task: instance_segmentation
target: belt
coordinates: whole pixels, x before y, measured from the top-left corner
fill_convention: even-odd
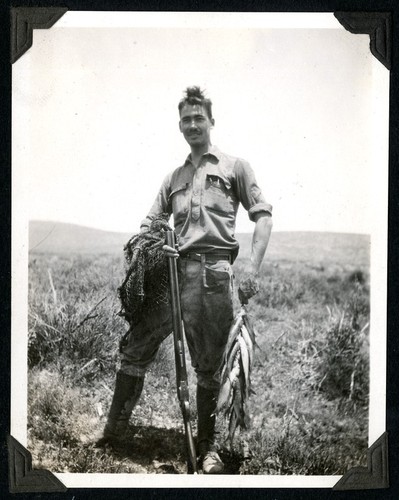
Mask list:
[[[199,253],[189,252],[179,256],[182,260],[192,260],[202,262],[215,262],[221,260],[227,260],[230,264],[232,260],[231,258],[231,254],[227,253]]]

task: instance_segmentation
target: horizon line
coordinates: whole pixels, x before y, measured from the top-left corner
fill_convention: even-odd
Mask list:
[[[84,224],[80,224],[73,222],[69,222],[45,219],[30,219],[28,222],[29,224],[34,223],[47,223],[57,225],[68,225],[88,229],[99,231],[106,233],[123,234],[135,234],[140,231],[130,231],[106,229],[100,228],[93,226],[89,226]],[[367,236],[371,236],[370,233],[342,230],[339,231],[322,229],[285,229],[281,230],[273,230],[272,233],[321,233],[344,234],[363,235]],[[252,234],[252,231],[239,231],[234,234]]]

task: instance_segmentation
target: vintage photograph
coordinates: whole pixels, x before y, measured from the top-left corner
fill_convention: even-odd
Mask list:
[[[13,66],[12,97],[13,123],[13,214],[12,435],[32,453],[33,468],[51,470],[66,486],[131,486],[181,484],[224,485],[228,474],[229,485],[332,487],[350,468],[367,465],[367,450],[385,430],[386,268],[389,72],[370,52],[368,35],[351,35],[332,14],[176,13],[67,12],[51,29],[34,30],[33,45]]]

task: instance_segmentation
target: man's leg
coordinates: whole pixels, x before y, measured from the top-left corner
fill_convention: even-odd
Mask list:
[[[197,444],[198,452],[203,461],[202,466],[204,473],[216,474],[222,472],[224,467],[222,462],[216,451],[215,434],[216,417],[214,413],[216,406],[218,394],[218,390],[205,388],[197,384],[197,402],[198,424],[198,429]]]
[[[166,304],[148,314],[136,325],[132,327],[120,345],[121,357],[121,367],[117,374],[114,393],[108,417],[103,433],[103,437],[97,443],[98,447],[123,436],[134,408],[140,397],[143,388],[145,373],[155,357],[161,343],[172,332],[172,327],[170,315],[170,306]]]
[[[103,437],[97,443],[98,446],[102,446],[108,442],[112,442],[124,434],[127,428],[130,417],[143,389],[144,381],[144,376],[139,377],[129,375],[121,371],[117,372],[115,389],[106,425],[103,432]]]
[[[219,380],[214,376],[221,363],[233,315],[232,292],[232,272],[230,264],[224,260],[211,265],[194,261],[187,261],[182,264],[182,309],[187,341],[193,366],[197,375],[198,451],[203,461],[203,473],[220,473],[223,469],[223,464],[216,451],[215,438],[215,418],[214,413],[216,406],[219,387]]]

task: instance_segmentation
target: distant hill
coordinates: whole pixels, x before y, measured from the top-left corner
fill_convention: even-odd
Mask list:
[[[369,235],[340,233],[316,232],[273,232],[267,252],[267,260],[281,262],[285,260],[294,260],[310,262],[316,265],[328,261],[336,261],[342,263],[368,265],[370,240]],[[31,253],[61,254],[78,253],[90,254],[107,253],[122,253],[124,245],[134,233],[111,232],[72,224],[48,221],[31,221],[29,225],[29,249]],[[245,233],[235,235],[240,244],[240,257],[248,257],[251,245],[252,234]]]
[[[124,245],[132,235],[131,233],[110,232],[83,226],[65,223],[48,221],[30,221],[29,228],[29,251],[36,253],[108,253],[121,252]]]

